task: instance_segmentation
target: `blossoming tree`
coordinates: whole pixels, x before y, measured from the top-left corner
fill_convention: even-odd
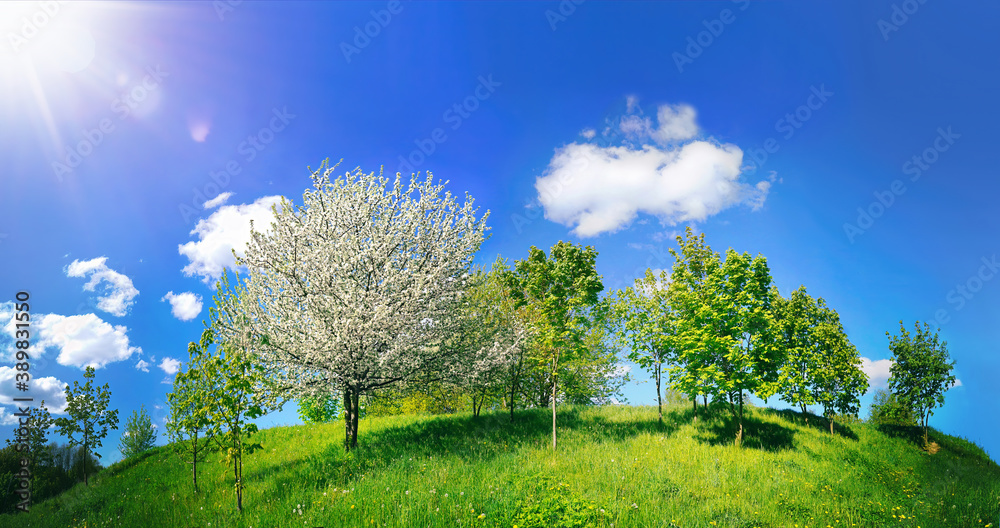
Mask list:
[[[246,309],[261,338],[260,359],[291,398],[343,395],[345,414],[345,450],[356,448],[360,396],[375,390],[430,374],[445,379],[457,371],[463,356],[454,347],[440,346],[456,327],[457,312],[475,253],[484,239],[488,212],[479,218],[468,194],[462,204],[429,174],[423,180],[413,176],[406,184],[398,173],[394,180],[359,170],[331,179],[334,169],[325,163],[312,174],[313,188],[305,191],[301,207],[285,201],[275,208],[271,232],[254,230],[244,256],[237,261],[248,269]]]

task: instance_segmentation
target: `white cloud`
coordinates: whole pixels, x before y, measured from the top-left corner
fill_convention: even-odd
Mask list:
[[[963,386],[963,384],[960,379],[956,378],[955,382],[954,383],[951,388],[955,388]]]
[[[19,417],[15,416],[4,407],[0,407],[0,426],[5,426],[14,425],[19,423]]]
[[[14,367],[0,366],[0,404],[19,406],[24,406],[24,402],[15,402],[14,398],[33,397],[32,406],[38,406],[44,399],[46,407],[51,413],[58,414],[64,413],[66,407],[65,388],[67,384],[53,377],[32,378],[28,385],[30,390],[22,392],[16,388],[16,376],[19,372]]]
[[[178,246],[179,253],[188,258],[190,263],[181,270],[187,276],[201,276],[203,281],[209,284],[221,276],[224,268],[235,266],[234,247],[240,256],[250,238],[250,223],[252,219],[256,230],[268,233],[272,219],[271,206],[281,203],[281,196],[268,196],[257,199],[253,204],[230,205],[222,206],[206,219],[200,219],[191,233],[200,239]]]
[[[547,219],[572,227],[576,235],[586,237],[616,231],[628,225],[641,213],[655,215],[664,224],[703,220],[732,206],[746,203],[753,210],[759,209],[766,199],[771,183],[766,180],[753,185],[742,180],[743,151],[735,145],[719,143],[711,139],[695,139],[700,131],[695,123],[696,111],[688,105],[659,107],[656,126],[649,117],[633,114],[622,116],[616,125],[624,137],[621,145],[599,145],[592,143],[572,143],[557,149],[544,174],[536,180],[535,186]]]
[[[890,368],[893,362],[889,359],[872,360],[866,357],[862,357],[862,369],[869,378],[869,385],[871,390],[882,388],[886,388],[890,373]]]
[[[200,314],[203,306],[202,297],[191,292],[184,292],[179,294],[175,294],[170,290],[160,301],[168,301],[171,305],[171,312],[176,318],[182,321],[190,321]]]
[[[580,134],[585,138],[588,139],[593,139],[596,135],[596,131],[592,128],[587,128],[583,130],[582,130]]]
[[[147,362],[141,359],[136,363],[135,368],[144,372],[149,372],[149,369],[150,363]]]
[[[48,314],[36,318],[34,325],[36,343],[33,345],[38,349],[56,348],[59,352],[57,362],[62,365],[83,368],[90,366],[101,368],[110,363],[128,359],[135,353],[141,354],[141,348],[130,346],[126,327],[121,325],[113,326],[94,314],[67,316]]]
[[[224,204],[233,194],[232,192],[223,192],[214,198],[204,202],[203,207],[205,210],[211,209]]]
[[[651,133],[653,137],[660,145],[676,141],[683,141],[691,139],[698,135],[699,129],[695,122],[696,112],[694,108],[688,105],[663,105],[658,108],[657,116],[660,127]]]
[[[159,366],[166,374],[171,375],[175,374],[179,369],[180,361],[172,358],[166,357],[161,362]]]
[[[133,300],[139,293],[129,277],[110,269],[106,265],[107,257],[99,257],[86,261],[74,260],[66,269],[67,277],[85,278],[89,275],[90,279],[84,286],[85,291],[95,291],[98,286],[104,283],[102,290],[104,295],[98,297],[98,308],[113,315],[122,316],[127,314],[129,308],[134,304]]]

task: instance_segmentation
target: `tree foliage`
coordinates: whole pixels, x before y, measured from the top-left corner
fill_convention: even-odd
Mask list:
[[[141,406],[139,411],[133,410],[132,414],[126,421],[125,427],[120,439],[119,445],[119,449],[125,460],[140,454],[152,448],[155,443],[156,434],[151,419],[144,406]]]
[[[243,307],[264,340],[260,355],[289,398],[343,394],[345,413],[345,449],[356,448],[359,397],[377,389],[431,374],[446,379],[462,359],[455,348],[440,346],[454,328],[456,313],[474,255],[485,237],[487,213],[478,219],[470,196],[461,204],[428,174],[422,181],[415,176],[406,184],[398,174],[394,180],[359,170],[331,179],[335,167],[324,165],[312,174],[314,188],[304,193],[301,207],[285,201],[275,209],[270,232],[255,227],[246,254],[237,261],[251,270],[247,285],[249,300]]]
[[[946,342],[940,340],[937,332],[932,331],[928,322],[921,327],[919,320],[914,325],[914,334],[910,333],[900,320],[900,333],[897,337],[886,332],[893,361],[890,370],[889,387],[902,405],[913,410],[924,430],[924,442],[927,443],[928,420],[933,413],[934,408],[944,404],[946,391],[954,386],[956,379],[952,372],[954,362],[950,360]]]
[[[671,302],[669,285],[670,277],[664,269],[657,276],[651,269],[647,269],[644,276],[635,280],[635,285],[616,292],[612,304],[612,326],[619,345],[629,349],[628,358],[651,373],[656,385],[659,420],[663,422],[663,380],[664,370],[675,355],[677,344],[677,322]]]
[[[542,377],[543,396],[548,393],[553,415],[553,449],[556,449],[556,402],[558,394],[560,367],[581,368],[587,364],[587,347],[586,336],[593,326],[601,323],[594,317],[600,313],[594,309],[598,303],[598,294],[604,288],[596,269],[596,250],[590,246],[584,247],[561,241],[553,246],[548,254],[534,246],[530,247],[528,258],[515,262],[515,279],[517,286],[514,295],[519,306],[527,306],[538,314],[536,333],[532,342],[535,353],[534,371]]]
[[[872,403],[870,407],[870,413],[869,420],[876,425],[905,426],[917,426],[917,421],[912,410],[899,401],[898,397],[890,391],[886,389],[879,389],[874,394]]]
[[[83,456],[85,460],[92,454],[100,458],[100,454],[95,451],[102,446],[102,442],[109,431],[118,429],[118,410],[109,409],[111,392],[107,383],[100,387],[94,387],[95,368],[87,366],[84,373],[85,384],[81,386],[78,381],[74,381],[72,387],[66,386],[65,391],[67,403],[66,413],[69,417],[56,419],[55,424],[60,434],[68,439],[71,446],[80,446],[84,451]],[[88,467],[83,466],[84,485],[89,485]]]
[[[341,407],[337,396],[331,395],[324,395],[315,397],[303,397],[298,402],[298,414],[305,424],[310,424],[330,423],[337,420],[341,411]]]
[[[711,394],[715,400],[728,400],[738,423],[737,442],[742,439],[744,396],[750,392],[765,400],[778,390],[778,370],[783,360],[783,349],[776,345],[773,329],[771,275],[765,258],[760,255],[755,257],[729,249],[724,261],[704,243],[704,235],[696,236],[689,227],[684,237],[676,237],[681,251],[674,251],[675,263],[672,272],[671,295],[676,299],[680,355],[672,373],[676,388],[690,394]]]

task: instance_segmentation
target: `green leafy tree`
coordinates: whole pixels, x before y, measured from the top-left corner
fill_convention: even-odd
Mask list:
[[[67,386],[65,390],[67,405],[66,410],[67,418],[56,418],[55,423],[59,434],[67,438],[71,446],[80,446],[83,451],[83,459],[87,460],[92,453],[100,459],[101,455],[95,451],[102,446],[102,441],[107,435],[109,431],[118,429],[118,411],[109,409],[111,391],[107,383],[100,387],[94,387],[95,368],[87,366],[84,373],[86,383],[82,386],[75,380],[72,388]],[[85,485],[89,486],[89,477],[86,464],[83,464],[83,473]]]
[[[781,382],[780,397],[785,401],[800,408],[808,424],[808,406],[816,403],[812,388],[812,377],[817,368],[818,354],[816,327],[819,323],[819,312],[816,300],[809,296],[804,286],[800,286],[786,299],[780,296],[775,288],[772,293],[775,324],[775,337],[779,346],[784,348],[786,356],[780,370]]]
[[[738,423],[737,442],[742,441],[745,397],[748,393],[766,399],[778,391],[779,384],[778,372],[784,358],[775,336],[772,308],[772,281],[766,259],[760,255],[755,257],[729,249],[724,262],[704,242],[703,234],[695,237],[689,227],[684,238],[678,237],[679,252],[674,252],[675,259],[671,287],[678,314],[678,359],[673,378],[676,389],[695,395],[700,392],[712,395],[715,401],[729,401],[732,412]]]
[[[174,445],[174,450],[182,462],[192,465],[192,479],[194,491],[198,492],[197,472],[199,463],[205,459],[211,439],[207,434],[209,427],[208,417],[209,411],[208,403],[212,392],[214,380],[201,375],[195,362],[201,358],[194,355],[200,348],[192,348],[192,342],[189,346],[189,360],[184,369],[177,371],[173,385],[173,389],[167,396],[170,407],[170,414],[165,424],[166,434]]]
[[[820,315],[820,322],[815,329],[816,338],[819,348],[819,353],[815,355],[815,366],[810,375],[813,401],[823,406],[824,414],[828,420],[831,434],[834,432],[834,420],[836,415],[857,415],[860,408],[860,398],[869,388],[868,378],[862,368],[862,361],[858,350],[848,339],[837,313],[826,306],[821,298],[818,304]]]
[[[900,402],[896,395],[886,389],[879,389],[874,394],[872,403],[870,407],[870,413],[869,420],[878,425],[909,426],[916,426],[917,422],[912,410]]]
[[[676,346],[676,318],[670,302],[669,276],[665,270],[657,276],[651,269],[647,269],[644,276],[636,280],[634,285],[618,291],[612,304],[612,327],[620,345],[629,349],[628,358],[650,372],[656,386],[659,417],[659,422],[663,423],[663,381],[665,369],[675,354]]]
[[[193,375],[207,392],[205,400],[207,424],[206,433],[226,455],[226,460],[232,465],[237,507],[241,513],[244,486],[242,469],[244,457],[261,448],[261,444],[249,440],[259,430],[252,420],[282,406],[271,379],[259,357],[262,337],[255,333],[244,305],[247,301],[246,291],[240,281],[239,273],[235,274],[235,285],[230,286],[228,271],[219,280],[214,298],[214,306],[210,308],[211,322],[202,334],[200,341],[189,346]]]
[[[553,451],[557,447],[556,424],[556,404],[559,386],[558,377],[562,363],[572,362],[586,352],[585,335],[596,322],[592,317],[594,308],[598,303],[598,294],[603,288],[601,278],[596,269],[596,250],[590,246],[584,247],[561,241],[553,246],[548,255],[542,250],[532,246],[526,259],[516,261],[515,268],[519,290],[516,295],[522,304],[530,306],[539,313],[537,332],[532,344],[536,352],[536,370],[545,376],[544,386],[549,396],[553,420]]]
[[[697,396],[710,394],[716,359],[727,346],[717,325],[713,311],[707,307],[716,293],[713,289],[721,272],[720,256],[705,243],[703,234],[695,236],[689,226],[683,237],[677,236],[678,250],[669,249],[675,261],[672,267],[669,294],[676,321],[675,339],[676,355],[669,369],[671,388],[687,395],[692,401],[695,421],[697,419]]]
[[[119,445],[119,449],[125,459],[138,455],[152,448],[155,443],[156,434],[151,419],[143,405],[138,412],[134,410],[125,425],[125,429],[120,439]]]
[[[336,396],[331,395],[329,396],[303,397],[298,402],[298,414],[305,424],[317,424],[334,422],[339,417],[341,410],[340,402]]]
[[[38,407],[33,407],[28,410],[27,423],[27,436],[7,440],[7,445],[18,452],[20,456],[28,460],[29,468],[31,472],[33,489],[38,490],[37,483],[41,467],[50,465],[52,461],[52,453],[48,441],[48,432],[52,428],[54,421],[43,400]],[[19,428],[15,428],[13,433],[17,434]]]
[[[777,391],[779,368],[783,361],[783,350],[775,345],[772,331],[773,321],[771,310],[771,287],[772,281],[766,259],[760,255],[751,259],[748,253],[740,254],[730,248],[722,267],[722,282],[716,285],[718,294],[712,302],[723,341],[728,345],[716,359],[714,374],[716,391],[715,396],[727,395],[738,421],[737,442],[741,441],[743,434],[744,407],[746,394],[752,393],[765,400]]]
[[[886,332],[893,361],[890,370],[889,386],[901,404],[914,411],[924,430],[924,443],[928,444],[928,421],[934,408],[944,404],[946,391],[955,385],[956,377],[951,373],[954,366],[947,349],[947,343],[940,340],[937,332],[931,330],[930,324],[924,323],[922,328],[918,320],[915,324],[915,332],[911,335],[900,320],[900,333],[897,337]]]

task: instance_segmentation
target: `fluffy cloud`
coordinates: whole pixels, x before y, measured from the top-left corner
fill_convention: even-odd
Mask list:
[[[98,297],[98,308],[104,311],[117,316],[123,316],[127,314],[129,308],[134,304],[133,300],[139,293],[129,277],[110,269],[106,265],[107,257],[100,257],[86,261],[74,260],[66,269],[67,277],[85,278],[89,276],[90,280],[83,286],[85,291],[95,291],[98,286],[102,286],[103,295]]]
[[[224,204],[233,194],[232,192],[223,192],[214,198],[204,202],[203,207],[205,210],[211,209]]]
[[[210,284],[219,278],[226,267],[235,267],[234,248],[240,255],[250,239],[250,223],[252,219],[256,230],[264,232],[269,231],[272,218],[271,206],[280,203],[281,196],[267,196],[260,198],[251,204],[224,205],[207,218],[199,220],[191,234],[198,236],[199,240],[186,243],[178,247],[179,253],[188,258],[190,263],[181,270],[187,276],[201,276],[205,283]]]
[[[23,392],[16,389],[16,376],[19,371],[14,368],[6,366],[0,366],[0,404],[19,406],[25,404],[21,402],[15,402],[13,398],[29,397],[33,398],[32,406],[38,406],[44,399],[47,409],[54,414],[63,414],[66,408],[65,388],[67,384],[53,377],[32,378],[29,384],[29,390]],[[6,416],[0,412],[0,424]]]
[[[150,363],[147,362],[141,359],[136,363],[135,368],[144,372],[149,372],[149,369]]]
[[[182,321],[190,321],[200,314],[203,306],[202,297],[191,292],[184,292],[179,294],[175,294],[170,290],[160,301],[169,301],[172,307],[171,312],[178,319]]]
[[[889,359],[872,360],[866,357],[862,357],[862,369],[869,379],[870,390],[882,388],[886,388],[888,379],[890,375],[890,368],[893,362]]]
[[[685,105],[663,105],[657,110],[656,123],[649,117],[633,113],[638,106],[630,99],[628,114],[609,124],[598,142],[573,143],[557,149],[544,174],[536,180],[536,188],[547,219],[572,227],[576,235],[586,237],[619,230],[632,222],[640,212],[653,215],[666,224],[702,220],[732,206],[745,203],[755,210],[762,206],[772,183],[766,180],[752,185],[742,180],[743,151],[734,145],[719,143],[711,139],[698,139],[695,108]]]
[[[36,350],[53,348],[58,350],[57,362],[62,365],[83,368],[90,366],[101,368],[110,363],[128,359],[135,353],[141,354],[141,348],[130,346],[126,327],[121,325],[113,326],[94,314],[67,316],[48,314],[36,318],[33,324]]]
[[[167,357],[162,360],[159,366],[166,374],[170,375],[174,375],[179,369],[180,361],[172,358]]]

